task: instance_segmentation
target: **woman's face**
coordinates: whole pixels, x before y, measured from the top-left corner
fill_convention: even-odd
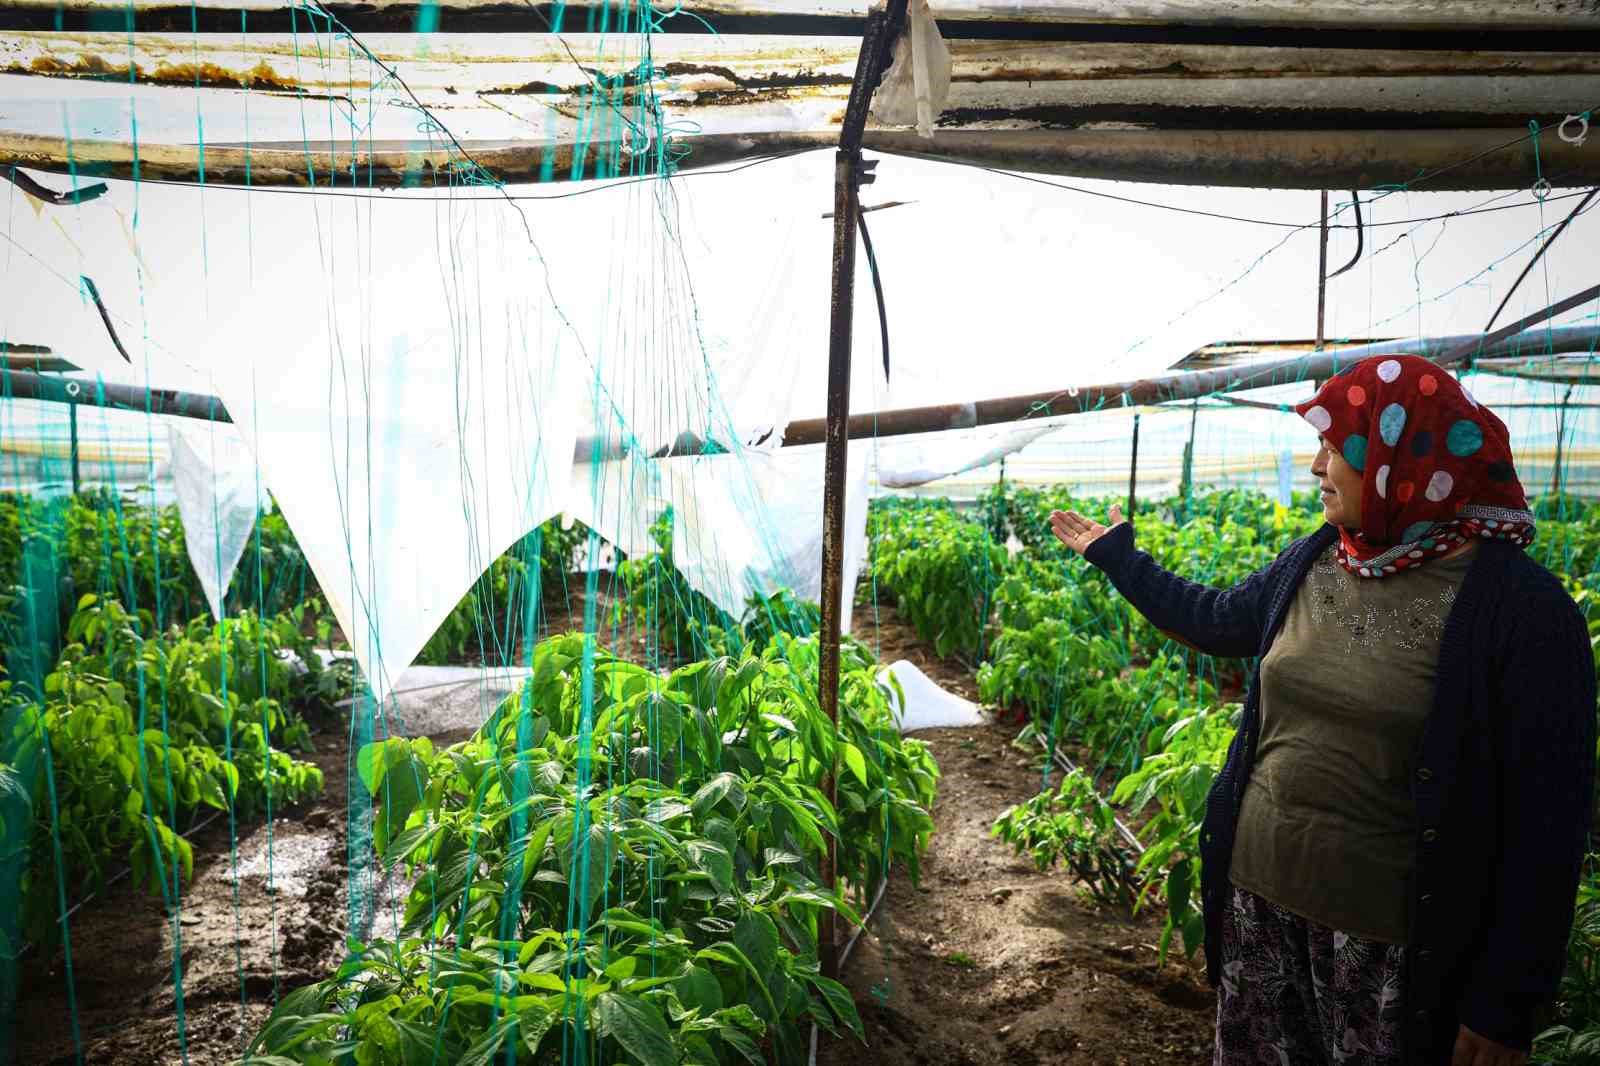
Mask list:
[[[1319,439],[1319,449],[1310,469],[1319,482],[1325,518],[1330,524],[1353,529],[1361,528],[1362,475],[1346,462],[1340,453],[1329,445],[1325,439]]]

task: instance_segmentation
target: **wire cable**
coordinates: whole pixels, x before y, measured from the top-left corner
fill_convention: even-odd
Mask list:
[[[1600,192],[1600,185],[1589,191],[1562,222],[1553,230],[1516,278],[1484,327],[1484,332],[1488,332],[1505,308],[1521,283],[1527,276],[1554,242],[1569,225]]]

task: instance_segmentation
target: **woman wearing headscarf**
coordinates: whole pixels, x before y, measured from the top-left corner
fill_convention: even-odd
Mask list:
[[[1593,803],[1596,703],[1595,672],[1584,620],[1558,580],[1524,553],[1535,525],[1512,463],[1507,427],[1446,372],[1419,357],[1377,358],[1354,364],[1296,409],[1321,439],[1311,471],[1320,484],[1326,526],[1286,549],[1272,565],[1227,590],[1197,585],[1168,572],[1135,547],[1132,527],[1113,507],[1110,528],[1068,511],[1051,515],[1056,537],[1097,566],[1151,623],[1211,655],[1258,659],[1235,736],[1209,797],[1201,838],[1207,969],[1218,994],[1215,1064],[1408,1063],[1497,1066],[1526,1062],[1539,1010],[1559,986]]]

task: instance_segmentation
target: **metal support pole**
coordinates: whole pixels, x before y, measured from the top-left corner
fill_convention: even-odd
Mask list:
[[[861,158],[859,150],[840,149],[836,157],[835,202],[835,227],[825,442],[819,679],[820,706],[830,720],[837,723],[842,617],[842,577],[849,406],[851,373],[856,228]],[[823,911],[819,937],[819,959],[824,975],[835,976],[839,970],[835,912]],[[836,889],[836,840],[828,837],[821,874],[824,885]],[[831,802],[836,801],[836,760],[822,787]]]
[[[1574,386],[1569,385],[1564,395],[1558,419],[1551,492],[1559,498],[1562,492],[1562,468],[1564,441],[1568,410]]]
[[[859,190],[869,166],[863,163],[861,149],[868,109],[886,63],[890,45],[904,21],[908,0],[891,0],[885,10],[869,13],[836,155],[829,358],[825,443],[819,677],[819,704],[831,721],[837,722],[839,688],[844,549],[845,481],[849,429],[855,252],[860,211]],[[838,973],[839,951],[835,910],[825,909],[819,917],[819,960],[823,974],[832,977]],[[819,875],[827,889],[837,890],[836,840],[828,837]],[[831,804],[836,800],[837,755],[821,787]]]
[[[79,438],[78,429],[78,403],[73,399],[69,404],[70,461],[72,492],[76,497],[80,492]]]
[[[1137,471],[1139,444],[1140,416],[1136,411],[1134,416],[1131,447],[1129,482],[1127,500],[1126,518],[1130,523],[1134,521],[1137,504]],[[1131,619],[1124,608],[1122,619],[1122,628],[1123,644],[1125,651],[1130,645]]]
[[[1183,453],[1182,477],[1180,497],[1184,521],[1188,518],[1193,496],[1193,462],[1199,404],[1198,399],[1191,402],[1191,421],[1189,438]]]
[[[1127,517],[1131,521],[1136,513],[1137,499],[1137,470],[1139,450],[1140,414],[1135,413],[1133,423],[1129,483],[1127,502]]]
[[[1328,190],[1322,190],[1320,197],[1320,236],[1317,314],[1315,348],[1320,351],[1325,345],[1325,324],[1327,260],[1329,232],[1328,225]]]

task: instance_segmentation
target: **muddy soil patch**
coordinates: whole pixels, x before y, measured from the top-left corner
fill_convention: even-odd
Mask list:
[[[326,792],[313,802],[274,811],[271,823],[259,818],[231,829],[225,814],[190,836],[195,858],[193,879],[182,886],[176,909],[124,879],[88,901],[69,920],[72,978],[69,986],[65,949],[47,956],[35,951],[23,960],[18,1011],[18,1063],[73,1063],[77,1045],[85,1062],[147,1066],[170,1063],[219,1064],[234,1060],[268,1015],[277,996],[327,975],[343,958],[346,908],[346,742],[340,727],[330,721],[316,737],[317,751],[305,757],[323,769]]]

